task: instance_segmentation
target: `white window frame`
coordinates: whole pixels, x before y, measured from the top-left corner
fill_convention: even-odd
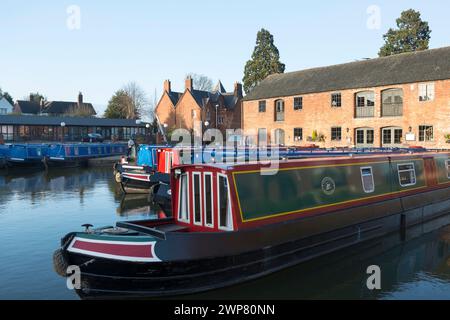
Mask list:
[[[178,216],[178,221],[188,223],[190,223],[190,216],[189,209],[190,205],[189,188],[189,173],[185,173],[180,176],[179,183],[179,187]],[[181,210],[182,192],[182,183],[183,177],[186,177],[187,181],[186,182],[187,191],[186,189],[187,209],[187,215],[186,213],[187,219],[182,218],[181,215]]]
[[[397,168],[399,181],[401,187],[404,187],[413,186],[417,184],[417,179],[415,165],[414,163],[400,163],[402,164],[397,164]],[[414,174],[414,182],[412,183],[406,184],[402,184],[401,181],[400,172],[410,171],[412,170]],[[400,171],[400,166],[408,166],[406,165],[411,165],[413,169],[403,170]]]
[[[202,176],[201,172],[192,172],[192,201],[193,215],[193,219],[194,225],[201,226],[203,226],[203,206],[202,181]],[[198,181],[199,183],[199,194],[200,198],[199,200],[200,204],[199,209],[200,207],[200,221],[196,221],[196,215],[195,208],[196,204],[195,197],[195,176],[199,177]]]
[[[205,210],[204,215],[205,226],[209,228],[214,228],[215,219],[214,218],[214,212],[215,214],[214,207],[214,192],[213,185],[214,187],[213,173],[211,172],[205,172],[203,175],[203,181],[204,191],[205,193],[203,198],[203,202]],[[209,224],[207,223],[207,219],[206,215],[207,213],[207,209],[206,182],[206,177],[209,176],[211,180],[210,179],[211,183],[210,185],[211,189],[211,215],[212,217],[211,222],[213,223]]]
[[[423,102],[434,101],[435,99],[435,83],[433,82],[430,82],[426,83],[421,83],[418,85],[419,97],[419,102]],[[422,99],[422,97],[426,98],[427,99]],[[426,95],[422,95],[423,92]]]
[[[217,176],[217,211],[218,229],[224,231],[232,231],[234,230],[233,225],[233,221],[231,203],[231,197],[230,186],[228,178],[228,176],[224,174],[218,173]],[[228,188],[228,203],[227,208],[228,206],[227,219],[227,226],[225,227],[221,226],[220,223],[220,179],[221,177],[225,178]]]
[[[450,159],[445,161],[447,174],[447,178],[450,179]]]
[[[372,166],[369,166],[365,167],[361,167],[360,169],[362,185],[363,189],[365,193],[374,193],[375,191],[375,186],[374,179],[373,168]],[[366,176],[368,176],[363,174],[363,170],[367,170],[368,168],[371,172],[370,176],[371,176],[373,188],[372,190],[366,190],[366,187],[364,183],[364,177]]]

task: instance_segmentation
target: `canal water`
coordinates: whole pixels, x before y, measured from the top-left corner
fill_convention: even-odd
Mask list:
[[[160,209],[149,204],[145,196],[132,196],[123,198],[118,187],[114,182],[111,168],[95,169],[72,169],[53,170],[49,172],[0,172],[0,299],[79,299],[76,293],[67,289],[65,281],[53,271],[52,254],[59,244],[60,238],[69,232],[82,229],[81,224],[89,223],[98,226],[114,225],[116,221],[147,219],[156,217]],[[450,216],[446,216],[408,231],[405,240],[398,234],[373,241],[310,261],[261,279],[233,287],[187,297],[197,299],[450,299]],[[367,287],[367,268],[373,265],[379,266],[381,271],[381,290],[370,291]]]

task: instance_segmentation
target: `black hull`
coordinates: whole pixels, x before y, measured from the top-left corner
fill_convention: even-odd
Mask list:
[[[88,159],[60,160],[55,160],[48,159],[46,162],[47,167],[52,168],[72,168],[83,167],[87,167],[88,163]]]
[[[161,183],[154,189],[154,193],[152,196],[152,200],[162,208],[166,210],[171,209],[172,205],[171,201],[172,201],[171,191],[171,187],[167,184]]]
[[[6,161],[7,167],[12,168],[22,168],[41,169],[45,169],[45,166],[43,161],[41,160],[29,160],[21,161],[11,160],[9,159]]]
[[[125,178],[123,176],[120,184],[123,192],[126,194],[147,194],[151,192],[152,187],[153,187],[160,183],[153,181],[143,181]]]
[[[405,237],[407,229],[450,214],[450,196],[446,188],[441,195],[443,200],[392,213],[396,209],[390,201],[377,205],[336,212],[343,219],[349,219],[352,214],[359,218],[346,227],[327,231],[327,223],[334,223],[332,217],[323,216],[308,220],[302,220],[287,224],[260,228],[256,231],[242,232],[231,235],[220,234],[215,237],[202,235],[197,238],[186,238],[190,235],[167,235],[167,240],[162,242],[156,253],[165,262],[155,263],[130,263],[90,257],[77,254],[68,254],[68,264],[82,265],[83,290],[78,293],[84,297],[118,296],[123,295],[153,297],[174,296],[191,294],[221,288],[256,279],[314,258],[395,233],[400,237]],[[377,210],[380,216],[374,219],[364,220],[365,216],[373,215],[373,210]],[[317,222],[321,230],[315,230],[311,227]],[[405,208],[414,204],[404,199]],[[213,253],[216,257],[204,258]],[[411,198],[413,202],[424,200]],[[297,234],[296,239],[291,238],[293,234]],[[222,255],[217,258],[218,251]]]

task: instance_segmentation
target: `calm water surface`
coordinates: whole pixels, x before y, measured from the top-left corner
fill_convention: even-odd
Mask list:
[[[99,169],[68,169],[29,173],[23,172],[7,173],[0,170],[0,299],[78,299],[77,295],[65,287],[65,280],[53,273],[52,254],[59,245],[60,238],[68,232],[81,229],[81,224],[90,223],[96,226],[114,225],[117,220],[136,220],[154,217],[159,209],[150,205],[145,197],[139,196],[123,198],[113,180],[111,168]],[[407,232],[407,241],[401,241],[399,235],[394,235],[314,260],[250,283],[193,296],[186,298],[197,298],[304,299],[450,299],[450,217],[444,217]],[[382,272],[382,290],[375,292],[369,291],[366,286],[366,268],[372,264],[380,265]]]

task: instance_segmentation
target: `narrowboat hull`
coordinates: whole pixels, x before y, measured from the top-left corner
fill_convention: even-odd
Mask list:
[[[88,159],[84,159],[82,158],[78,159],[70,158],[72,159],[60,158],[54,158],[50,157],[45,159],[45,163],[47,167],[54,168],[69,168],[86,167],[88,164]]]
[[[6,163],[8,167],[13,168],[29,168],[40,169],[44,169],[45,167],[43,160],[44,159],[29,159],[11,158],[7,158]]]
[[[120,183],[122,190],[125,194],[138,194],[140,193],[151,194],[153,197],[157,192],[159,190],[160,184],[166,184],[170,185],[170,175],[154,172],[150,173],[146,173],[139,171],[126,171],[121,173]],[[169,202],[172,200],[169,198]]]
[[[121,179],[120,183],[122,191],[126,194],[147,194],[151,192],[152,187],[156,186],[159,182],[155,180],[151,179],[152,174],[147,173],[133,172],[123,172],[121,175]]]
[[[121,248],[117,244],[123,244],[125,238],[109,236],[105,237],[101,232],[92,234],[81,233],[68,235],[62,242],[64,255],[68,265],[79,265],[82,273],[82,289],[77,292],[83,298],[99,298],[107,296],[133,296],[158,297],[184,295],[216,289],[252,280],[311,259],[326,254],[396,232],[405,232],[411,227],[450,213],[450,187],[443,187],[432,191],[334,211],[324,214],[311,216],[235,232],[212,233],[198,232],[183,232],[183,229],[168,221],[154,227],[145,227],[145,223],[134,225],[127,223],[118,223],[118,227],[127,228],[131,233],[126,239],[128,246]],[[134,245],[146,245],[150,246],[145,250],[134,250]],[[135,252],[135,258],[123,257],[130,252]],[[103,239],[107,239],[104,243],[104,247],[97,245]],[[138,236],[133,238],[132,232],[137,232]]]

